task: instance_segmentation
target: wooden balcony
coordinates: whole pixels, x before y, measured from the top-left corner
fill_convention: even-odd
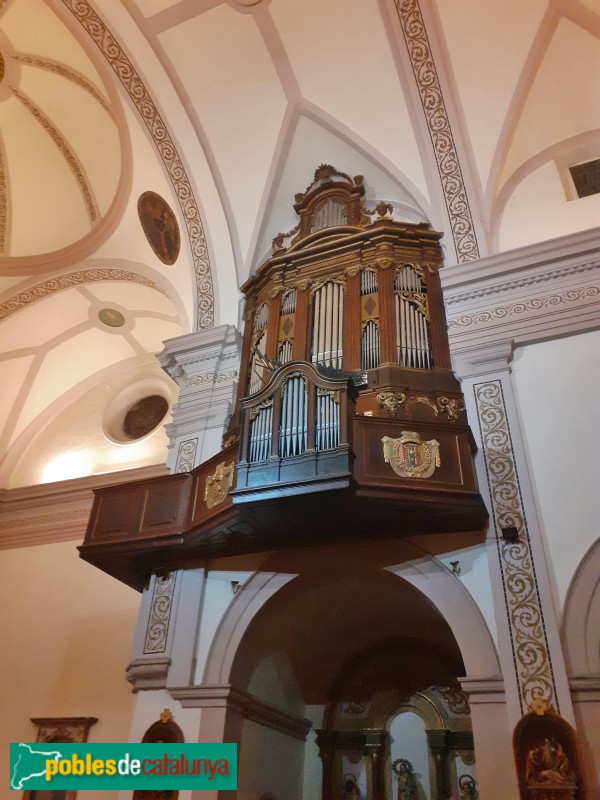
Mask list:
[[[373,402],[379,387],[359,385],[348,376],[327,377],[307,362],[292,362],[278,369],[266,386],[241,402],[240,440],[189,473],[167,476],[97,491],[81,557],[139,590],[153,572],[167,571],[215,557],[298,546],[312,542],[346,541],[355,537],[380,538],[444,532],[482,531],[488,516],[476,486],[472,455],[475,448],[468,426],[457,419],[449,420],[433,408],[433,403],[406,402],[393,415]]]

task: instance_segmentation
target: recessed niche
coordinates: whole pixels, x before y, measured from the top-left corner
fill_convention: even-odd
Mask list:
[[[141,399],[128,409],[124,417],[122,427],[125,438],[131,441],[135,441],[145,436],[155,429],[162,422],[168,411],[169,405],[166,399],[160,395],[154,394]]]
[[[164,420],[170,409],[170,393],[162,381],[154,379],[144,379],[125,388],[110,401],[103,414],[103,430],[108,439],[118,444],[129,444],[139,441],[154,432]]]
[[[138,215],[146,238],[156,256],[166,265],[174,264],[179,254],[180,246],[180,234],[178,224],[174,213],[166,201],[155,192],[147,191],[138,198]]]
[[[579,199],[595,194],[600,193],[600,158],[572,166],[569,169]]]

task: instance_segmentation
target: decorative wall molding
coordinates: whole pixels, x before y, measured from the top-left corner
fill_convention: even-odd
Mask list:
[[[462,378],[486,372],[484,356],[500,345],[514,347],[566,335],[586,332],[600,328],[600,229],[594,229],[473,262],[440,271],[447,311],[449,340],[456,371]]]
[[[7,246],[7,241],[8,207],[7,184],[7,178],[5,164],[5,159],[1,140],[0,143],[0,254],[4,254]]]
[[[175,472],[189,472],[195,467],[195,458],[198,445],[198,438],[196,438],[180,442],[178,450],[175,468]]]
[[[493,320],[501,320],[507,317],[556,306],[562,303],[572,303],[600,296],[600,286],[590,286],[566,291],[560,294],[552,294],[547,296],[534,298],[526,301],[515,303],[509,306],[496,306],[490,309],[471,314],[463,315],[448,321],[448,327],[465,327]]]
[[[135,283],[149,287],[165,294],[163,290],[149,278],[128,270],[113,268],[94,268],[66,274],[40,282],[29,288],[18,293],[0,304],[0,321],[4,319],[35,301],[42,299],[61,290],[88,283],[103,281],[122,281]]]
[[[208,373],[190,378],[185,381],[183,388],[190,388],[199,386],[208,383],[220,383],[229,381],[230,382],[234,380],[238,377],[239,373],[236,369],[226,373]]]
[[[70,541],[81,541],[85,533],[93,501],[93,490],[107,486],[155,477],[167,474],[167,468],[161,465],[147,467],[35,486],[0,491],[0,550]]]
[[[480,704],[486,704],[490,703],[505,704],[506,700],[505,693],[504,681],[502,676],[474,677],[467,676],[458,678],[463,691],[467,695],[470,706]]]
[[[600,703],[600,674],[594,675],[581,675],[583,676],[574,675],[569,678],[569,685],[574,703],[583,703],[587,702]]]
[[[60,132],[37,106],[23,93],[11,87],[13,95],[19,100],[42,126],[52,139],[70,168],[81,193],[84,204],[91,224],[95,223],[99,216],[99,210],[94,196],[86,179],[83,166]]]
[[[227,707],[239,713],[246,719],[275,730],[297,739],[305,740],[312,724],[309,720],[291,715],[260,699],[249,693],[234,688],[229,686],[199,686],[170,689],[172,696],[181,703],[183,708]]]
[[[151,604],[144,645],[144,654],[158,654],[166,651],[170,620],[173,603],[176,579],[176,573],[172,572],[162,576],[155,576]]]
[[[128,666],[126,670],[126,675],[127,679],[132,685],[132,691],[163,689],[166,684],[166,680],[171,662],[171,657],[157,655],[153,657],[145,657],[133,660]]]
[[[175,471],[181,471],[177,467],[181,445],[197,438],[198,444],[194,455],[195,465],[214,454],[219,448],[224,427],[231,412],[236,382],[239,372],[241,337],[233,325],[224,325],[219,327],[182,336],[166,341],[164,350],[159,356],[160,365],[180,387],[179,401],[174,405],[172,422],[164,427],[170,442],[169,466]]]
[[[467,292],[465,299],[472,299],[471,291],[489,290],[492,294],[511,281],[525,278],[528,283],[539,274],[554,278],[554,273],[563,269],[573,267],[581,270],[581,265],[600,259],[600,227],[587,230],[484,257],[472,262],[451,266],[440,270],[440,275],[446,301],[450,305],[455,297]]]
[[[187,230],[196,278],[197,302],[197,327],[202,330],[212,327],[214,320],[214,297],[211,270],[206,239],[199,210],[191,184],[174,142],[148,90],[118,41],[102,20],[85,0],[63,0],[64,4],[99,48],[125,89],[147,128],[159,153],[176,195]]]
[[[500,379],[473,384],[492,508],[492,518],[495,534],[511,645],[521,713],[526,713],[534,701],[543,699],[560,713],[557,692],[535,568],[504,398]],[[516,527],[518,532],[518,541],[507,541],[502,538],[501,528]]]
[[[59,75],[77,84],[92,96],[104,109],[114,119],[114,114],[112,109],[104,97],[89,80],[74,70],[58,62],[51,60],[25,54],[15,54],[10,57],[19,63],[39,68]]]
[[[479,259],[479,250],[467,193],[440,83],[438,77],[418,0],[394,0],[418,89],[433,148],[450,223],[458,262],[461,263]]]
[[[448,293],[446,304],[451,314],[453,305],[468,302],[486,297],[495,297],[510,290],[523,288],[573,275],[580,275],[589,271],[597,271],[600,261],[591,261],[584,263],[579,263],[568,267],[553,269],[541,273],[527,274],[521,278],[496,284],[454,295]]]

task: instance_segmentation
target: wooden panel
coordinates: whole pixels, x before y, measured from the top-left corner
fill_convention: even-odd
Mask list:
[[[127,487],[116,487],[96,494],[93,510],[85,539],[86,543],[113,540],[118,540],[135,536],[141,512],[142,492],[138,487],[125,486]]]
[[[188,521],[189,501],[192,482],[191,476],[187,474],[182,474],[149,486],[144,495],[142,517],[139,528],[138,535],[151,535],[169,534],[186,526]]]
[[[476,490],[469,441],[468,430],[460,426],[453,427],[433,423],[419,422],[409,429],[406,422],[364,417],[354,419],[354,450],[361,455],[355,462],[355,478],[359,484],[367,484],[384,487],[409,488],[415,491],[450,488]],[[416,430],[424,442],[434,439],[439,441],[440,465],[429,478],[401,477],[396,474],[390,464],[385,462],[382,437],[400,438],[403,430]]]

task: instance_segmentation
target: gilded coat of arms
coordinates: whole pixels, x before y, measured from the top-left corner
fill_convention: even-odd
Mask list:
[[[395,439],[386,436],[382,438],[385,462],[390,463],[396,474],[401,477],[422,478],[429,478],[433,473],[436,467],[440,467],[439,442],[435,440],[423,442],[418,432],[402,431],[401,438]]]
[[[234,469],[234,461],[227,466],[225,462],[221,462],[216,468],[214,474],[207,476],[206,481],[204,499],[209,510],[222,503],[226,498],[233,483]]]

